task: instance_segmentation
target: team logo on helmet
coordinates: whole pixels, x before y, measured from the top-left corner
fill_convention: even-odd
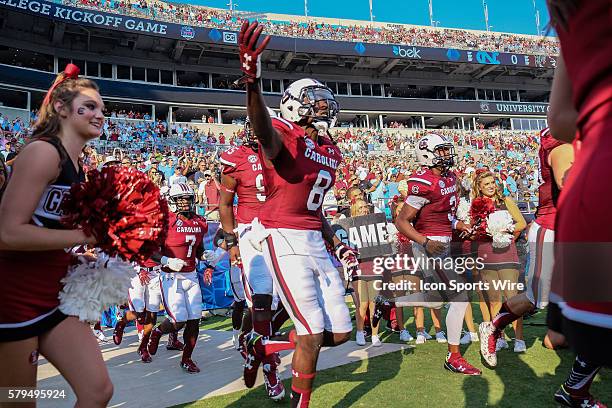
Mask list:
[[[420,140],[419,145],[419,149],[427,149],[427,145],[428,139],[426,138],[424,138]]]
[[[257,156],[255,155],[251,155],[248,157],[248,161],[253,164],[257,162]]]

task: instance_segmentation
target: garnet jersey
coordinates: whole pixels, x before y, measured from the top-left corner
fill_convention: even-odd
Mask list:
[[[408,189],[407,196],[405,203],[419,210],[416,218],[414,221],[414,227],[420,233],[427,236],[452,236],[452,221],[454,218],[458,199],[456,189],[456,177],[453,172],[448,171],[444,174],[439,176],[434,174],[432,170],[424,167],[411,175],[407,180]]]
[[[538,191],[539,197],[539,201],[536,216],[536,222],[544,228],[553,230],[554,226],[556,211],[556,199],[560,191],[554,179],[552,168],[548,163],[548,159],[551,152],[557,147],[564,143],[553,138],[548,128],[541,130],[540,139],[540,148],[538,153],[539,175],[539,187]]]
[[[238,202],[236,216],[237,223],[250,223],[254,218],[258,216],[261,207],[266,198],[265,194],[263,173],[260,159],[257,153],[250,147],[243,145],[239,147],[234,147],[227,150],[221,155],[220,162],[224,165],[223,174],[227,175],[236,180],[235,192],[238,197]]]
[[[171,258],[178,258],[186,262],[185,266],[179,272],[193,272],[196,268],[196,254],[203,243],[204,237],[208,230],[207,222],[204,218],[194,214],[192,218],[180,217],[174,213],[170,213],[169,222],[168,236],[162,248],[162,255]],[[168,272],[173,272],[165,266],[161,271]]]
[[[263,149],[259,150],[260,158],[263,165],[267,199],[261,209],[259,217],[261,222],[265,227],[274,228],[284,228],[302,230],[320,230],[322,226],[319,213],[326,193],[335,184],[335,173],[342,160],[341,152],[328,138],[319,136],[319,144],[312,141],[300,126],[282,119],[276,118],[272,120],[273,127],[281,134],[283,146],[277,157],[271,161],[273,165],[267,165],[263,157]]]

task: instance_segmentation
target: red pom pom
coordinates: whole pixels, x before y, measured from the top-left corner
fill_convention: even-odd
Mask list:
[[[86,234],[95,236],[98,242],[97,246],[111,256],[118,256],[129,261],[143,262],[159,249],[167,237],[168,223],[168,206],[159,189],[145,174],[134,169],[121,166],[104,167],[101,171],[93,170],[88,173],[88,181],[72,185],[69,197],[62,203],[65,216],[62,221],[71,228],[82,228]]]
[[[478,197],[472,201],[470,211],[470,217],[473,223],[475,234],[476,232],[477,237],[483,237],[487,236],[486,230],[487,228],[487,218],[489,214],[493,213],[496,209],[493,200],[487,197]]]

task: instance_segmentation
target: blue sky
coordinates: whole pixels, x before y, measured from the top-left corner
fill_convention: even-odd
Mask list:
[[[532,0],[487,0],[489,15],[489,23],[494,31],[532,34],[536,34],[535,13]],[[441,27],[448,27],[485,30],[485,26],[482,0],[433,0],[434,20],[439,21]],[[373,0],[373,12],[376,21],[430,25],[428,0]],[[369,0],[308,0],[309,15],[342,18],[369,20]],[[255,0],[235,0],[239,10],[304,15],[304,0],[277,0],[273,1]],[[181,2],[223,8],[227,8],[228,0],[177,0]],[[545,0],[535,0],[536,6],[540,13],[541,29],[544,29],[549,20]]]

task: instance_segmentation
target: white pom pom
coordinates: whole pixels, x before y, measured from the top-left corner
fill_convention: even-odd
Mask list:
[[[460,198],[456,213],[456,218],[459,220],[469,224],[470,222],[470,210],[471,204],[469,200],[465,198],[461,197],[463,198]]]
[[[71,267],[66,277],[62,279],[64,286],[59,295],[60,303],[59,309],[64,314],[78,317],[80,321],[95,322],[99,321],[102,312],[112,306],[126,303],[128,290],[131,286],[131,279],[136,275],[136,271],[132,265],[117,258],[112,258],[100,253],[96,262],[84,263]]]
[[[497,211],[491,214],[487,218],[487,232],[492,235],[493,241],[492,246],[499,249],[508,247],[513,241],[513,234],[515,226],[514,221],[509,212],[505,210]]]

